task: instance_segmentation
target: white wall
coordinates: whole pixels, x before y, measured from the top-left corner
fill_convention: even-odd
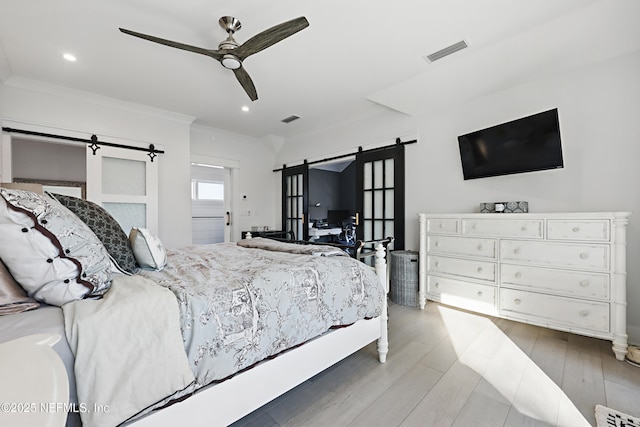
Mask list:
[[[235,241],[241,239],[241,232],[250,230],[252,226],[267,226],[273,229],[280,229],[280,206],[275,203],[279,197],[280,187],[273,169],[275,156],[269,144],[260,139],[194,124],[191,129],[191,155],[228,160],[238,164],[238,168],[232,173],[233,187],[232,221],[234,225],[231,240]],[[246,199],[241,197],[246,194]]]
[[[640,52],[566,73],[471,101],[434,114],[426,114],[419,118],[419,146],[407,159],[407,202],[407,248],[418,248],[418,226],[414,216],[419,212],[476,212],[481,201],[527,200],[532,212],[587,211],[633,211],[628,230],[628,282],[627,286],[629,334],[633,342],[640,344],[640,264],[635,262],[640,256],[640,195],[637,186],[640,181],[640,119]],[[456,136],[475,130],[555,107],[559,108],[565,169],[466,181],[462,179]]]
[[[168,248],[191,244],[190,191],[189,118],[90,95],[37,84],[31,89],[28,84],[12,85],[10,81],[4,86],[2,95],[3,119],[60,129],[97,134],[147,144],[152,143],[165,150],[166,154],[160,155],[155,161],[159,161],[159,237]]]
[[[287,142],[279,159],[291,158],[299,160],[302,152],[311,157],[324,149],[326,155],[339,147],[344,150],[362,145],[362,137],[374,141],[375,135],[388,136],[405,131],[413,122],[419,143],[406,147],[406,249],[418,250],[418,225],[416,215],[420,212],[476,212],[481,201],[527,200],[532,212],[589,211],[633,211],[628,230],[628,312],[629,334],[632,342],[640,344],[640,263],[636,262],[640,257],[640,193],[637,186],[640,181],[640,83],[640,52],[566,72],[562,74],[465,102],[442,111],[418,114],[411,120],[399,118],[397,114],[380,115],[361,122]],[[459,135],[556,107],[559,111],[565,169],[463,181],[457,141]]]
[[[13,179],[18,178],[86,182],[86,151],[84,146],[37,141],[21,138],[14,135],[11,140],[12,173]]]

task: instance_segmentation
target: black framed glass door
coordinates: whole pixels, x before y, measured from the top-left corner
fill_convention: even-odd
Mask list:
[[[302,165],[288,168],[283,166],[282,175],[282,228],[284,232],[293,233],[295,239],[304,240],[308,240],[308,170],[309,170],[307,162]]]
[[[356,154],[356,180],[357,210],[356,216],[357,228],[357,238],[365,241],[378,240],[391,236],[395,238],[393,245],[394,249],[404,249],[405,212],[404,203],[405,196],[404,145],[396,144],[397,145],[377,150],[361,151]]]

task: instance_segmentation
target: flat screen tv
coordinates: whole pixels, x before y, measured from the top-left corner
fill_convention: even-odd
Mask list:
[[[552,169],[563,168],[563,160],[557,108],[464,135],[458,137],[464,180]]]

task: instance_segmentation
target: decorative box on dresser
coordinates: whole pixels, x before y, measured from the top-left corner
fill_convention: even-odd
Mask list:
[[[419,305],[423,309],[427,299],[469,310],[564,331],[611,340],[617,360],[624,360],[627,350],[626,315],[626,228],[630,212],[600,212],[596,213],[434,214],[419,214],[420,233],[419,280]]]

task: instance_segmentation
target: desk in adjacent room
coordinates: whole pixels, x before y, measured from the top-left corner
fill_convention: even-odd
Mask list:
[[[309,241],[316,241],[320,237],[325,236],[329,236],[333,235],[338,236],[342,232],[342,228],[338,227],[332,228],[319,228],[309,227]]]

